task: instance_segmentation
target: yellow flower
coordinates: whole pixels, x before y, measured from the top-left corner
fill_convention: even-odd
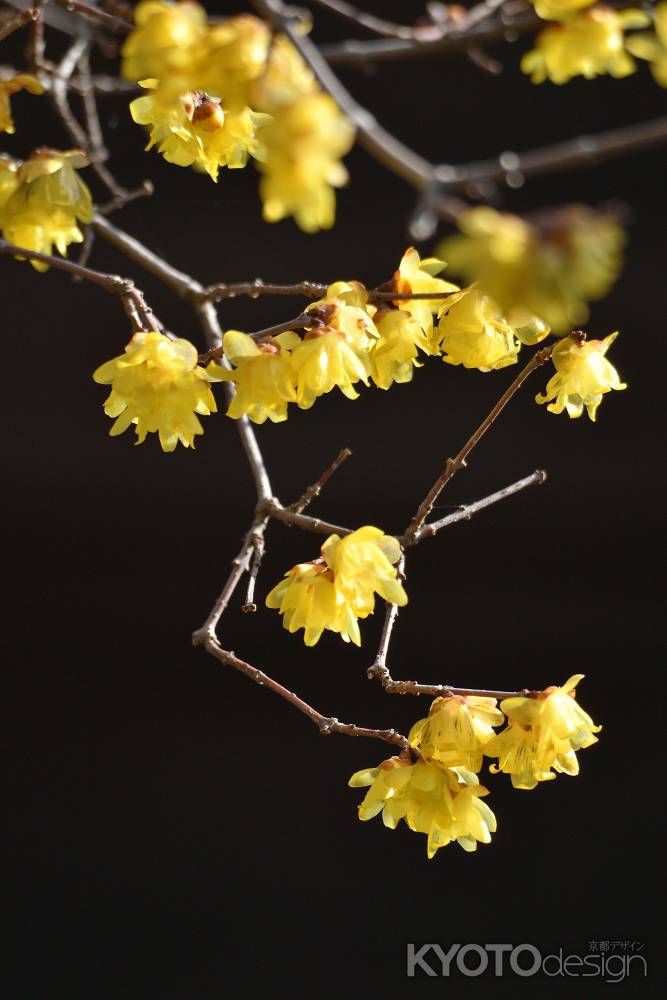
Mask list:
[[[539,17],[548,20],[554,20],[563,21],[579,11],[593,5],[596,0],[533,0],[534,7]]]
[[[497,707],[496,699],[470,696],[439,697],[433,701],[428,717],[415,723],[409,734],[410,744],[418,750],[424,758],[438,762],[449,767],[460,766],[477,773],[481,768],[483,759],[483,748],[494,735],[493,727],[504,724],[504,715]]]
[[[4,154],[0,154],[0,230],[4,226],[4,209],[6,204],[18,185],[18,170],[21,164],[20,162]]]
[[[83,236],[76,222],[88,223],[92,221],[92,201],[89,189],[75,172],[89,163],[83,154],[76,150],[64,152],[44,148],[36,150],[18,169],[16,175],[17,183],[13,192],[6,202],[2,214],[3,237],[16,245],[51,255],[54,244],[61,255],[66,256],[69,243],[82,243]],[[30,261],[37,271],[47,271],[48,265],[35,261]]]
[[[422,328],[408,311],[395,309],[376,313],[373,318],[379,335],[371,352],[372,379],[379,388],[387,390],[394,383],[405,383],[411,381],[414,368],[419,366],[417,347],[429,354],[434,353]]]
[[[341,601],[335,589],[331,570],[325,564],[312,562],[295,565],[266,597],[266,607],[278,609],[283,616],[283,625],[291,634],[303,627],[305,645],[313,647],[318,641],[325,629],[339,634],[345,642],[351,641],[358,646],[362,644],[355,611],[348,602]]]
[[[235,111],[225,111],[220,102],[201,92],[184,95],[167,104],[153,92],[135,99],[129,106],[134,122],[149,127],[149,140],[146,151],[157,145],[158,152],[169,162],[181,166],[192,166],[197,170],[207,172],[216,183],[220,167],[241,168],[245,166],[249,155],[257,158],[265,155],[265,149],[258,133],[269,117],[253,111],[247,106]],[[143,81],[147,85],[155,81]]]
[[[374,611],[375,593],[402,606],[407,602],[407,596],[396,578],[396,570],[392,564],[400,558],[400,548],[396,539],[384,535],[380,529],[366,525],[342,539],[337,535],[330,536],[321,548],[321,559],[293,567],[266,597],[266,607],[278,609],[283,616],[283,626],[292,633],[303,627],[305,645],[312,646],[318,642],[324,630],[329,630],[340,634],[344,641],[351,641],[360,647],[361,638],[357,619],[367,617]]]
[[[636,64],[625,49],[624,40],[624,30],[641,27],[650,23],[650,18],[640,10],[632,9],[618,11],[602,6],[596,6],[564,22],[551,25],[537,36],[535,48],[524,56],[521,62],[521,69],[537,84],[549,79],[556,84],[563,84],[579,74],[590,80],[599,75],[609,74],[617,78],[628,76],[636,70]]]
[[[617,371],[605,357],[607,351],[618,335],[616,331],[603,340],[586,341],[583,336],[571,336],[563,339],[554,346],[552,357],[557,373],[549,380],[544,394],[538,394],[534,399],[541,404],[556,399],[546,409],[559,415],[565,409],[571,418],[580,417],[585,406],[591,420],[595,422],[597,409],[604,394],[612,390],[626,389],[626,384],[621,382]]]
[[[196,414],[208,415],[217,409],[209,383],[220,379],[217,367],[212,365],[206,370],[199,366],[196,348],[185,339],[172,340],[157,332],[137,332],[126,347],[124,354],[105,363],[93,373],[95,382],[112,385],[112,389],[104,407],[106,415],[116,419],[110,431],[112,437],[121,434],[133,423],[138,443],[143,443],[148,433],[158,433],[161,446],[167,452],[174,451],[179,441],[186,447],[194,447],[195,435],[204,433]]]
[[[173,96],[198,88],[202,74],[206,69],[208,55],[206,13],[202,7],[191,1],[175,3],[158,0],[143,0],[136,6],[134,14],[136,27],[129,35],[122,48],[122,74],[125,79],[137,82],[147,78],[159,80],[164,97]]]
[[[326,298],[308,308],[314,319],[313,328],[309,330],[300,344],[292,351],[291,360],[297,372],[297,401],[300,408],[306,409],[312,406],[316,398],[338,386],[347,398],[355,399],[359,396],[353,385],[362,380],[367,386],[371,371],[370,350],[378,335],[376,328],[364,308],[368,294],[356,283],[339,282],[329,287]]]
[[[256,423],[264,423],[267,418],[273,422],[281,422],[287,419],[288,402],[296,402],[296,389],[297,375],[290,359],[290,348],[302,343],[296,334],[289,332],[283,333],[267,342],[257,343],[246,334],[236,331],[228,331],[224,336],[223,342],[225,357],[236,367],[233,373],[221,367],[219,374],[221,379],[235,382],[236,393],[227,411],[227,416],[237,419],[245,414]]]
[[[417,250],[411,247],[404,254],[398,269],[393,276],[391,289],[402,294],[442,292],[448,294],[459,291],[458,286],[435,276],[447,265],[437,258],[429,258],[422,260]],[[399,309],[409,312],[419,324],[427,338],[431,338],[433,334],[433,317],[448,300],[435,298],[421,300],[397,299],[394,303]],[[450,304],[454,301],[454,297],[450,297]]]
[[[598,742],[595,734],[601,730],[575,700],[575,688],[584,675],[574,675],[561,687],[551,686],[534,698],[518,696],[501,701],[501,709],[510,722],[508,728],[491,739],[484,747],[485,755],[499,758],[498,766],[490,769],[495,773],[501,771],[512,775],[512,782],[515,787],[531,789],[539,782],[553,778],[552,768],[561,773],[576,775],[579,769],[576,752]]]
[[[440,848],[456,840],[465,851],[475,851],[478,843],[489,843],[496,828],[495,815],[481,799],[489,791],[478,783],[477,776],[461,768],[446,768],[434,762],[419,761],[413,764],[396,757],[384,761],[376,768],[356,772],[349,780],[350,787],[370,787],[359,808],[359,819],[368,821],[381,812],[385,826],[394,829],[403,818],[411,830],[428,835],[427,853],[430,860]]]
[[[320,92],[301,96],[270,111],[273,120],[263,132],[267,153],[259,167],[262,177],[260,185],[264,219],[272,223],[292,215],[302,231],[313,232],[331,227],[335,219],[335,188],[341,187],[348,181],[348,174],[340,158],[350,150],[354,140],[354,130],[330,96]]]
[[[16,74],[7,78],[0,77],[0,132],[14,133],[15,129],[10,106],[10,96],[23,89],[32,94],[40,94],[44,93],[44,88],[37,78],[30,74]]]
[[[663,2],[656,5],[654,12],[654,18],[655,34],[649,33],[642,33],[633,36],[627,40],[626,47],[634,56],[649,61],[651,65],[651,71],[657,83],[663,87],[667,87],[667,3]]]
[[[224,98],[225,107],[238,107],[251,103],[248,99],[249,89],[265,72],[271,41],[271,33],[267,23],[252,15],[242,14],[210,26],[208,34],[208,49],[206,74],[199,84],[200,89]]]
[[[351,605],[358,617],[366,617],[374,611],[376,593],[387,602],[403,606],[408,602],[407,594],[398,580],[395,565],[400,559],[401,552],[400,545],[396,538],[385,535],[378,527],[364,526],[341,539],[337,534],[331,535],[323,545],[321,551],[327,565],[332,572],[335,591],[338,599]]]
[[[594,211],[582,205],[570,205],[560,209],[547,211],[529,221],[485,206],[469,209],[459,220],[461,234],[446,239],[438,248],[447,258],[453,271],[469,282],[476,281],[482,291],[497,303],[510,324],[518,328],[519,337],[525,343],[521,328],[538,318],[561,335],[586,321],[589,312],[586,301],[603,298],[617,277],[622,263],[621,252],[625,237],[622,229],[610,215]]]
[[[441,309],[439,322],[435,332],[435,337],[443,352],[443,361],[455,365],[463,364],[467,368],[476,368],[484,372],[502,368],[515,363],[521,346],[514,329],[507,322],[496,305],[473,286],[453,302],[446,300]]]

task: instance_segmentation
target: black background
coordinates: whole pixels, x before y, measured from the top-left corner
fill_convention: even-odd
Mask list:
[[[630,389],[604,398],[597,425],[551,415],[532,401],[550,373],[538,372],[445,494],[439,514],[545,466],[549,481],[452,528],[409,557],[409,606],[401,615],[390,656],[394,676],[478,686],[544,686],[584,672],[580,700],[604,728],[599,745],[581,754],[581,776],[514,793],[505,777],[487,777],[500,827],[492,845],[469,856],[453,845],[427,862],[424,837],[355,819],[359,792],[346,787],[349,774],[386,756],[380,743],[319,735],[298,712],[190,647],[190,633],[206,616],[249,522],[254,492],[234,426],[225,416],[208,418],[196,450],[163,455],[153,438],[135,450],[130,434],[111,440],[92,370],[123,347],[129,332],[120,304],[97,289],[2,259],[4,538],[5,607],[3,744],[6,851],[3,895],[11,922],[9,998],[110,997],[210,1000],[258,985],[301,992],[405,991],[406,995],[507,987],[565,992],[565,980],[406,980],[405,942],[530,942],[543,950],[586,952],[589,940],[639,941],[655,975],[661,944],[651,933],[659,851],[657,546],[663,494],[659,424],[663,386],[664,158],[659,151],[498,191],[498,204],[518,212],[577,199],[594,205],[616,198],[633,211],[627,266],[611,295],[592,309],[591,336],[622,330],[612,355]],[[401,258],[414,193],[357,149],[346,159],[353,182],[339,195],[337,227],[314,237],[303,234],[292,223],[262,224],[254,170],[222,172],[219,184],[141,153],[142,137],[119,101],[103,103],[114,169],[128,186],[153,177],[158,193],[117,213],[116,222],[201,280],[386,280]],[[307,413],[291,409],[288,424],[258,429],[276,494],[294,499],[345,444],[355,451],[311,511],[333,521],[400,531],[447,455],[453,454],[507,384],[512,372],[480,374],[430,361],[407,386],[365,390],[354,404],[333,392]],[[505,71],[488,77],[460,56],[386,65],[376,75],[347,70],[343,79],[399,136],[434,161],[458,162],[651,118],[665,103],[645,68],[632,78],[534,87],[517,70],[525,40],[504,49]],[[225,644],[297,690],[320,710],[359,724],[408,728],[428,703],[386,696],[364,676],[377,641],[380,614],[363,624],[363,649],[349,648],[329,633],[313,651],[282,629],[276,612],[240,615],[241,594],[223,620]],[[169,291],[97,240],[91,266],[135,276],[157,312],[179,335],[203,343],[191,313]],[[17,133],[2,148],[21,156],[35,144],[67,146],[60,127],[36,97],[16,98]],[[273,524],[258,587],[262,596],[294,562],[317,554],[317,538]],[[291,316],[294,301],[237,300],[219,310],[224,328],[256,329]],[[420,5],[370,2],[365,7],[409,20]],[[318,38],[340,37],[341,25],[322,16]]]

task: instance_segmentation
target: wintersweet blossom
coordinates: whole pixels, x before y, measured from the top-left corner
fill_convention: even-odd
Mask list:
[[[627,387],[620,379],[618,372],[604,355],[619,334],[615,332],[602,340],[587,341],[583,336],[575,335],[561,339],[553,348],[552,359],[557,372],[549,381],[543,394],[538,394],[534,399],[541,404],[554,400],[546,408],[557,415],[565,410],[571,418],[581,417],[585,406],[590,420],[595,421],[596,413],[604,394],[612,390],[621,390]]]
[[[391,289],[403,295],[412,293],[419,294],[426,294],[442,292],[445,297],[460,291],[458,286],[436,276],[448,265],[437,257],[421,259],[417,250],[411,246],[404,254],[391,282]],[[409,312],[419,324],[427,338],[431,338],[433,334],[433,318],[448,299],[443,298],[423,299],[402,299],[395,300],[394,304],[399,309]],[[449,298],[451,304],[455,298]]]
[[[5,154],[0,154],[0,230],[2,230],[4,224],[3,219],[3,214],[5,206],[18,185],[18,170],[21,164],[20,162]]]
[[[419,322],[407,310],[391,309],[378,312],[372,317],[379,335],[371,352],[372,380],[381,389],[389,389],[393,383],[405,383],[411,381],[415,367],[419,367],[418,356],[418,348],[428,355],[434,353],[429,340]]]
[[[594,4],[597,0],[533,0],[533,4],[539,17],[548,20],[564,21],[578,12]]]
[[[31,74],[22,73],[7,77],[0,77],[0,132],[14,133],[15,129],[10,103],[10,96],[21,90],[27,90],[30,94],[38,95],[44,93],[44,88],[37,78]]]
[[[104,363],[92,374],[95,382],[112,385],[111,392],[104,405],[105,414],[116,419],[109,433],[113,436],[119,435],[134,423],[138,444],[143,443],[148,433],[157,433],[163,450],[173,452],[179,441],[186,447],[194,447],[194,437],[204,432],[196,414],[207,415],[217,409],[209,383],[219,380],[218,367],[211,364],[207,370],[198,365],[197,349],[186,339],[170,339],[158,332],[137,332],[122,355]]]
[[[607,74],[617,78],[624,78],[636,71],[636,64],[626,50],[624,32],[629,29],[644,27],[651,23],[649,16],[636,8],[619,11],[603,6],[596,6],[562,23],[554,23],[541,32],[536,38],[536,48],[527,53],[521,61],[521,69],[531,77],[533,83],[539,84],[548,79],[557,84],[563,84],[580,75],[588,79]]]
[[[482,294],[477,287],[472,286],[453,301],[445,300],[439,315],[439,321],[434,333],[434,340],[443,352],[443,361],[453,365],[463,364],[465,368],[475,368],[485,372],[501,368],[516,363],[521,344],[514,328],[510,326],[494,302]]]
[[[374,611],[375,593],[388,602],[403,606],[408,602],[407,594],[398,579],[396,566],[401,554],[400,545],[396,538],[384,534],[381,529],[371,526],[365,526],[342,538],[335,534],[331,535],[323,545],[321,551],[327,565],[333,572],[335,590],[341,601],[349,603],[359,617],[365,617]]]
[[[420,720],[414,724],[409,734],[409,741],[426,759],[433,760],[450,767],[461,766],[476,773],[481,769],[483,758],[483,749],[494,734],[494,727],[502,726],[506,718],[497,707],[497,701],[493,698],[469,696],[436,697],[431,706],[428,717]]]
[[[551,686],[534,697],[518,696],[502,700],[500,708],[510,721],[507,729],[493,737],[484,747],[484,755],[498,758],[498,765],[490,767],[493,772],[500,771],[511,774],[514,787],[532,789],[537,783],[554,777],[552,770],[570,775],[578,775],[579,768],[576,751],[586,748],[597,742],[595,734],[601,730],[576,701],[575,688],[584,675],[571,676],[562,687]]]
[[[234,372],[220,367],[219,378],[234,382],[236,391],[227,411],[227,416],[237,419],[246,414],[253,422],[260,424],[268,419],[277,423],[287,419],[288,402],[296,402],[297,373],[290,360],[290,350],[302,342],[295,333],[285,332],[269,340],[258,343],[244,333],[237,331],[227,331],[223,339],[224,355],[234,367]]]
[[[304,628],[304,645],[311,647],[317,643],[325,630],[340,634],[342,639],[360,646],[361,638],[355,610],[336,593],[332,571],[322,562],[310,562],[296,565],[286,573],[285,577],[268,594],[265,602],[267,607],[279,610],[283,617],[283,627],[292,633]]]
[[[427,853],[430,860],[440,848],[456,841],[466,852],[475,851],[478,843],[490,843],[492,834],[496,829],[496,820],[492,810],[481,800],[489,791],[479,784],[476,775],[462,768],[444,767],[437,762],[421,761],[413,764],[396,756],[384,761],[377,767],[356,772],[349,780],[350,787],[368,787],[368,792],[359,807],[359,819],[366,822],[381,813],[384,826],[394,830],[402,818],[412,831],[427,834]]]
[[[167,0],[142,0],[134,10],[135,28],[128,36],[121,50],[123,59],[121,72],[125,79],[137,82],[149,78],[160,80],[163,95],[167,99],[197,88],[206,66],[208,54],[206,12],[200,5],[190,0],[174,3]]]
[[[16,186],[2,208],[2,232],[5,239],[19,246],[42,253],[51,254],[55,245],[61,255],[66,256],[69,244],[83,242],[83,236],[77,222],[90,223],[93,215],[91,194],[87,186],[76,172],[89,163],[81,151],[75,150],[61,152],[47,148],[39,148],[16,171]],[[37,271],[46,271],[49,265],[36,261],[30,261]]]
[[[657,83],[663,87],[667,87],[667,2],[663,2],[656,5],[653,13],[654,21],[654,33],[648,32],[642,32],[631,36],[626,42],[626,47],[631,54],[650,63],[651,71]]]

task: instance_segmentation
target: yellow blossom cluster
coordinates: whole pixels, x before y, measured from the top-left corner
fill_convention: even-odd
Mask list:
[[[626,41],[626,47],[633,56],[649,62],[652,74],[657,83],[663,87],[667,87],[667,2],[663,2],[656,5],[653,13],[654,21],[654,33],[644,32],[633,35]]]
[[[586,4],[569,3],[558,0],[548,0],[535,6],[543,17],[541,8],[560,19],[547,27],[536,37],[536,47],[525,55],[520,63],[522,71],[531,76],[532,82],[538,84],[548,80],[560,85],[579,75],[588,79],[607,74],[622,79],[636,71],[636,64],[629,52],[630,44],[626,45],[625,31],[645,27],[652,21],[645,12],[633,8],[618,10],[601,5],[591,6],[584,10],[579,10]]]
[[[397,576],[395,565],[400,560],[400,546],[397,540],[373,526],[365,526],[342,538],[334,533],[322,545],[320,559],[294,566],[266,597],[266,607],[279,610],[283,618],[283,625],[291,634],[303,628],[305,645],[314,646],[325,630],[338,633],[344,641],[362,645],[358,622],[374,612],[376,594],[386,601],[404,606],[408,598]]]
[[[197,350],[186,340],[169,338],[158,332],[136,332],[122,355],[106,362],[95,371],[93,377],[96,382],[112,386],[104,407],[106,415],[116,419],[109,433],[115,437],[134,425],[138,444],[144,441],[148,433],[157,433],[163,450],[167,452],[173,451],[179,442],[186,447],[194,447],[194,437],[203,432],[197,414],[206,415],[217,410],[209,383],[218,380],[218,368],[212,365],[206,370],[199,366]]]
[[[559,341],[553,348],[552,358],[556,372],[547,384],[545,393],[535,396],[538,403],[549,402],[548,409],[557,415],[565,410],[572,419],[581,416],[585,407],[591,420],[595,421],[596,413],[604,394],[612,390],[626,389],[626,384],[621,382],[617,371],[606,358],[607,351],[618,335],[617,331],[602,340],[586,341],[584,337],[574,334]]]
[[[70,243],[81,243],[84,239],[77,223],[91,223],[93,211],[90,191],[77,172],[89,162],[79,150],[61,152],[47,148],[39,148],[23,163],[4,157],[0,158],[0,230],[7,241],[36,252],[52,254],[54,246],[65,257]],[[33,260],[32,265],[38,271],[48,270],[48,264]]]
[[[13,134],[15,130],[13,118],[11,113],[10,98],[13,94],[21,90],[26,90],[32,94],[42,94],[45,88],[33,74],[22,73],[9,76],[0,76],[0,132]]]
[[[625,236],[623,229],[610,214],[576,204],[544,212],[532,220],[497,211],[489,206],[479,206],[464,212],[458,221],[460,234],[444,239],[437,252],[446,258],[453,272],[468,282],[476,281],[484,293],[497,303],[509,322],[518,327],[528,322],[531,316],[540,317],[556,334],[561,335],[586,322],[589,312],[587,303],[605,296],[617,278],[622,264],[622,252]]]
[[[476,777],[486,757],[499,759],[490,769],[492,773],[503,772],[510,775],[514,788],[532,789],[540,782],[556,777],[554,771],[575,776],[578,772],[576,752],[595,743],[600,729],[575,700],[575,688],[583,675],[574,675],[561,687],[550,687],[532,697],[505,698],[498,709],[496,698],[469,695],[440,697],[433,702],[427,718],[419,720],[412,728],[408,738],[416,760],[406,754],[385,760],[379,766],[354,773],[348,785],[369,788],[359,808],[359,817],[363,822],[381,813],[384,825],[394,830],[402,818],[411,830],[426,834],[428,858],[432,858],[438,849],[456,841],[465,851],[475,851],[478,843],[489,843],[497,820],[482,798],[489,794]],[[505,729],[498,734],[493,731],[508,721]]]
[[[334,102],[321,88],[292,44],[283,35],[273,39],[266,23],[250,15],[240,15],[209,24],[204,9],[195,3],[164,0],[143,0],[136,9],[136,26],[123,47],[123,76],[146,87],[149,93],[134,100],[129,107],[134,120],[149,129],[148,149],[156,147],[168,162],[206,172],[216,182],[220,167],[237,168],[245,166],[250,156],[258,162],[262,177],[260,188],[265,220],[273,222],[292,215],[301,228],[309,233],[332,225],[335,217],[334,189],[344,184],[348,177],[340,158],[351,149],[355,131]]]

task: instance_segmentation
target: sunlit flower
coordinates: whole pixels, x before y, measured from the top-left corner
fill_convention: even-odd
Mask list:
[[[2,212],[2,229],[4,238],[18,245],[41,253],[52,254],[54,245],[62,256],[66,256],[69,244],[83,242],[83,236],[76,222],[90,223],[92,219],[92,201],[89,189],[79,176],[77,170],[87,165],[88,161],[79,150],[64,152],[44,148],[36,150],[16,171],[17,183]],[[37,271],[47,271],[48,265],[35,261],[30,261]]]
[[[524,56],[521,62],[522,71],[531,76],[533,83],[541,83],[548,79],[557,84],[564,84],[574,77],[581,75],[588,79],[601,75],[609,74],[617,78],[628,76],[636,70],[636,64],[625,48],[624,32],[628,29],[643,27],[650,23],[650,18],[640,10],[632,9],[618,11],[602,6],[596,6],[564,22],[552,24],[537,36],[535,48]]]
[[[475,368],[486,372],[516,363],[521,344],[517,338],[514,328],[509,325],[494,302],[482,294],[474,285],[452,303],[445,300],[434,336],[443,353],[443,361],[455,365],[463,364],[467,368]]]
[[[371,352],[372,379],[379,388],[387,390],[394,383],[405,383],[411,381],[415,366],[419,367],[418,356],[418,348],[428,354],[434,353],[427,337],[418,321],[407,310],[391,309],[377,313],[372,317],[379,335]]]
[[[360,646],[361,640],[356,613],[349,603],[341,600],[335,589],[332,572],[323,562],[296,564],[266,597],[266,607],[279,610],[283,617],[283,625],[291,634],[304,628],[304,642],[306,646],[315,646],[325,629],[340,634],[342,639]]]
[[[391,283],[391,289],[402,294],[424,294],[438,292],[448,295],[459,290],[458,286],[437,277],[446,265],[444,261],[434,258],[421,259],[417,250],[411,247],[405,253]],[[401,310],[408,311],[419,324],[427,337],[431,339],[433,332],[433,318],[447,299],[435,298],[433,299],[397,299],[394,304]]]
[[[536,402],[541,404],[554,400],[546,409],[559,415],[565,409],[571,418],[580,417],[585,407],[591,420],[595,421],[597,409],[604,394],[612,390],[621,390],[627,387],[620,379],[619,374],[605,356],[607,351],[618,335],[617,331],[602,340],[586,341],[584,337],[575,335],[560,340],[553,348],[552,359],[557,373],[549,380],[544,393],[536,396]]]
[[[597,742],[595,734],[601,730],[576,701],[575,688],[584,675],[573,675],[562,687],[550,686],[534,698],[520,696],[504,699],[500,707],[509,720],[508,728],[491,739],[484,747],[485,755],[499,758],[497,767],[492,766],[491,770],[511,774],[514,787],[533,788],[537,783],[555,777],[551,770],[576,776],[579,769],[576,751],[586,748]]]
[[[158,433],[163,451],[174,451],[179,441],[186,447],[194,447],[194,436],[204,432],[196,414],[207,415],[217,410],[209,382],[220,380],[217,366],[212,365],[206,370],[199,366],[196,348],[186,339],[170,339],[158,332],[137,332],[126,347],[124,354],[105,363],[94,372],[93,377],[96,382],[113,386],[104,406],[106,415],[116,419],[110,431],[111,436],[119,435],[134,423],[138,444],[143,443],[148,433]]]
[[[350,604],[359,617],[365,617],[374,611],[375,593],[388,602],[403,606],[407,603],[407,595],[397,577],[396,563],[400,560],[401,550],[396,538],[385,535],[378,527],[364,526],[341,539],[337,534],[331,535],[323,545],[321,551],[327,565],[332,570],[335,590],[340,600]]]
[[[595,4],[596,0],[533,0],[534,7],[538,15],[543,19],[563,21],[580,11]]]
[[[468,282],[476,281],[482,291],[497,303],[509,323],[516,327],[524,343],[521,328],[539,318],[557,333],[563,334],[586,321],[589,312],[587,301],[603,298],[617,278],[622,262],[621,252],[625,237],[623,230],[611,215],[576,204],[543,212],[529,221],[509,213],[501,213],[488,206],[479,206],[464,212],[458,222],[461,234],[445,239],[438,250],[446,256],[454,273],[459,274]]]
[[[370,787],[359,808],[359,818],[363,821],[370,820],[381,812],[384,825],[393,830],[403,818],[411,830],[428,835],[427,854],[431,859],[438,849],[456,840],[465,851],[475,851],[478,843],[490,843],[492,834],[496,829],[495,815],[481,799],[488,794],[488,790],[478,784],[477,776],[462,768],[448,768],[434,762],[421,761],[412,764],[395,756],[384,761],[376,768],[356,772],[349,780],[350,787]]]
[[[662,86],[667,88],[667,3],[663,2],[656,5],[654,11],[654,23],[655,33],[641,33],[631,36],[626,42],[626,47],[635,57],[649,61],[651,70],[656,82]]]
[[[160,81],[161,90],[166,98],[198,88],[207,63],[208,54],[206,13],[200,5],[190,0],[174,3],[163,0],[142,0],[134,10],[135,28],[128,36],[122,48],[122,74],[125,79],[137,82],[149,78]]]
[[[290,360],[290,349],[301,343],[300,339],[295,333],[285,332],[265,342],[257,343],[246,334],[236,331],[228,331],[224,336],[223,343],[225,356],[234,367],[233,373],[221,367],[219,375],[222,379],[235,382],[236,392],[227,411],[227,416],[237,419],[245,414],[256,423],[264,423],[267,418],[273,422],[281,422],[287,419],[288,402],[296,402],[296,372]]]
[[[159,100],[154,92],[144,95],[131,102],[130,111],[134,121],[149,128],[149,140],[146,151],[156,146],[158,151],[168,162],[206,172],[217,182],[219,168],[226,167],[232,169],[245,167],[249,156],[261,159],[266,152],[259,132],[268,120],[268,116],[253,111],[247,106],[235,111],[225,111],[220,102],[201,92],[181,96],[170,103]]]
[[[325,298],[309,307],[307,311],[313,315],[313,327],[307,332],[302,341],[292,352],[291,359],[298,375],[297,401],[300,408],[306,409],[313,405],[315,399],[338,386],[348,399],[358,398],[354,385],[361,380],[367,385],[371,372],[370,350],[378,335],[375,327],[364,307],[367,295],[359,284],[339,282],[329,287]]]
[[[0,132],[14,133],[15,129],[10,106],[10,97],[15,93],[23,89],[32,94],[40,94],[44,93],[44,88],[37,78],[31,74],[24,73],[14,75],[10,77],[0,77]]]
[[[494,727],[502,725],[505,721],[503,713],[498,709],[496,699],[470,696],[436,697],[431,706],[428,717],[416,722],[409,733],[409,741],[427,760],[434,760],[446,766],[461,766],[476,773],[481,769],[483,758],[483,749],[494,734]]]

